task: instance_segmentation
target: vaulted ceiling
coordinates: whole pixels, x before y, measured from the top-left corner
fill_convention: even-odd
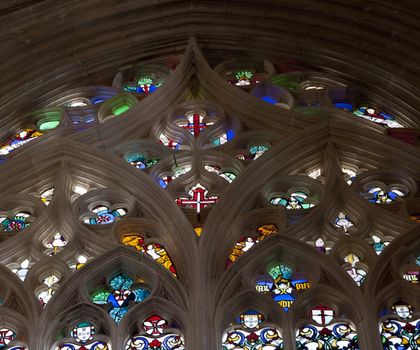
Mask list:
[[[231,57],[268,58],[274,62],[278,70],[309,69],[323,71],[352,80],[354,84],[374,93],[396,101],[414,114],[420,109],[419,93],[420,71],[419,59],[420,33],[420,4],[414,1],[336,0],[224,0],[195,1],[191,0],[70,0],[66,1],[46,0],[2,0],[0,6],[1,29],[0,66],[0,118],[3,127],[7,125],[6,119],[36,108],[41,105],[44,96],[81,86],[110,84],[119,67],[142,61],[164,60],[168,64],[178,60],[191,36],[195,36],[210,63],[214,64]]]

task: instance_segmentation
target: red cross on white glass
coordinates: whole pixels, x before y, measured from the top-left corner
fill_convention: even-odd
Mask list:
[[[330,308],[326,306],[320,305],[319,305],[314,308],[311,311],[312,316],[313,320],[320,324],[324,326],[332,321],[332,320],[334,316],[334,311]]]
[[[173,140],[168,138],[167,136],[162,133],[159,138],[161,143],[168,147],[172,149],[178,149],[179,145],[179,143]]]
[[[202,208],[206,207],[217,202],[219,197],[215,196],[207,197],[208,190],[204,186],[197,184],[196,186],[192,187],[189,191],[191,198],[187,198],[183,197],[177,199],[176,201],[179,206],[188,207],[196,209],[198,215],[200,213]]]
[[[186,129],[195,137],[198,137],[204,130],[207,126],[207,124],[203,122],[204,117],[202,114],[196,113],[191,113],[187,115],[187,116],[188,123],[182,127]]]

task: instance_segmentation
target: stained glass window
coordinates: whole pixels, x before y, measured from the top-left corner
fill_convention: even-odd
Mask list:
[[[356,255],[351,253],[346,256],[345,255],[344,261],[350,265],[351,266],[346,268],[346,269],[349,274],[355,282],[356,282],[358,286],[361,286],[365,278],[367,273],[364,267],[361,266],[360,262],[360,258]]]
[[[75,263],[69,264],[69,267],[75,271],[79,270],[80,269],[87,263],[88,259],[89,258],[85,255],[81,254],[77,256],[76,261]]]
[[[109,305],[108,312],[112,319],[118,324],[120,323],[122,318],[128,311],[132,303],[139,303],[146,299],[150,294],[149,290],[140,287],[136,287],[132,278],[131,278],[125,274],[119,274],[110,279],[109,283],[100,287],[94,294],[91,299],[93,303],[101,305]]]
[[[228,130],[227,132],[212,140],[212,144],[215,146],[219,146],[224,144],[233,139],[234,137],[234,131],[232,130]]]
[[[260,242],[271,235],[278,232],[277,226],[273,224],[266,224],[261,226],[257,228],[258,236],[253,236],[245,237],[238,241],[235,245],[227,261],[227,268],[234,262],[242,255],[250,249],[256,244]]]
[[[8,328],[0,328],[0,349],[1,349],[5,348],[8,344],[16,338],[16,333],[10,329]]]
[[[344,230],[344,232],[348,232],[348,229],[353,226],[354,226],[353,222],[350,219],[345,213],[341,212],[340,212],[334,220],[334,222],[333,223],[335,227],[340,228]]]
[[[178,166],[180,167],[176,167],[174,170],[173,178],[178,178],[180,176],[185,174],[191,170],[191,166]]]
[[[44,244],[46,248],[48,248],[47,254],[50,255],[54,255],[58,253],[63,250],[63,247],[67,245],[67,241],[58,231],[55,235]]]
[[[269,147],[265,145],[254,145],[249,148],[249,154],[240,154],[236,155],[236,159],[237,158],[240,160],[246,160],[246,161],[250,160],[254,160],[258,158],[269,149]]]
[[[135,336],[128,340],[126,347],[126,350],[183,350],[185,346],[183,335],[171,333],[165,333],[166,329],[169,325],[169,322],[165,319],[157,315],[153,315],[145,320],[141,326],[141,334]]]
[[[336,108],[347,111],[353,112],[354,106],[353,108],[353,104],[348,102],[342,101],[335,101],[334,104]]]
[[[156,164],[159,160],[160,159],[154,158],[149,158],[151,159],[146,158],[143,154],[137,152],[133,152],[128,154],[124,156],[124,159],[130,164],[134,166],[139,169],[144,169],[152,166]]]
[[[311,170],[306,174],[310,177],[314,179],[317,179],[320,175],[321,177],[322,172],[320,168],[316,168],[316,169]]]
[[[369,201],[373,203],[380,204],[388,204],[396,202],[399,198],[404,197],[405,193],[400,190],[397,189],[385,190],[379,187],[373,187],[368,189],[368,193],[370,194]]]
[[[94,215],[95,213],[94,217],[92,214],[90,218],[87,218],[82,221],[87,224],[110,224],[114,222],[115,218],[125,216],[127,213],[126,209],[122,208],[118,208],[111,210],[106,206],[104,205],[94,207],[91,211]]]
[[[21,131],[20,131],[13,137],[8,140],[4,145],[0,147],[0,155],[6,155],[13,151],[15,149],[32,140],[33,140],[38,137],[43,135],[43,133],[34,129],[30,128],[26,128]]]
[[[297,277],[293,270],[289,267],[283,264],[279,264],[272,267],[267,271],[270,278],[263,278],[256,282],[255,288],[259,292],[270,295],[286,312],[291,307],[299,292],[309,289],[311,285],[309,281],[300,277]]]
[[[76,325],[73,328],[70,332],[70,336],[74,339],[70,342],[65,342],[59,345],[55,350],[107,350],[110,348],[107,343],[99,340],[93,340],[94,336],[96,332],[95,326],[88,322],[81,322]]]
[[[408,271],[404,274],[403,275],[404,279],[414,284],[418,284],[420,279],[420,273],[418,269],[416,270],[413,269]]]
[[[362,106],[360,108],[353,112],[356,116],[369,120],[378,124],[382,124],[388,127],[393,128],[403,128],[403,126],[398,122],[395,119],[391,114],[386,113],[382,111],[379,111],[371,107]]]
[[[355,180],[357,175],[356,171],[352,170],[353,169],[345,168],[343,166],[342,171],[343,173],[346,181],[348,185],[351,185],[354,181]]]
[[[30,221],[31,213],[27,212],[18,212],[11,218],[7,216],[1,215],[0,218],[0,227],[3,231],[7,232],[20,231],[24,229],[30,225]]]
[[[267,151],[268,151],[268,147],[264,145],[255,145],[250,147],[250,152],[253,157],[254,160],[258,158],[264,153]]]
[[[88,105],[90,101],[88,99],[82,98],[79,98],[75,99],[65,103],[64,106],[65,107],[75,108],[80,107],[84,107]]]
[[[234,173],[230,172],[225,172],[227,171],[222,172],[219,167],[215,166],[205,165],[204,167],[206,171],[213,173],[218,175],[230,183],[234,181],[236,179],[236,175]]]
[[[142,235],[136,234],[128,234],[121,237],[121,243],[124,245],[134,247],[138,251],[146,254],[152,257],[155,261],[163,266],[169,270],[175,277],[177,276],[175,268],[167,252],[160,244],[154,243],[150,243],[146,244]]]
[[[241,349],[246,350],[279,350],[283,349],[283,340],[280,330],[272,327],[262,327],[263,317],[258,311],[250,310],[240,315],[239,320],[239,324],[230,330],[226,331],[223,335],[222,340],[222,350],[239,350]]]
[[[327,248],[326,248],[324,240],[321,238],[320,238],[315,241],[315,246],[319,252],[320,251],[321,253],[325,253],[327,252]]]
[[[159,137],[160,142],[167,147],[171,149],[176,149],[177,151],[180,147],[180,143],[172,139],[168,138],[165,134],[161,133]]]
[[[129,163],[139,169],[143,169],[146,168],[145,156],[139,153],[130,153],[124,157],[128,163]]]
[[[210,126],[214,124],[214,122],[205,121],[206,114],[204,112],[200,111],[201,112],[190,112],[185,115],[186,120],[181,122],[176,123],[178,126],[183,128],[189,132],[195,137],[197,137],[209,126]]]
[[[372,237],[372,243],[371,243],[377,255],[379,255],[386,247],[391,242],[387,241],[383,241],[381,237],[377,235],[373,234],[372,233],[371,239]]]
[[[395,304],[391,308],[394,314],[394,318],[389,318],[383,321],[380,326],[380,332],[384,350],[395,350],[418,349],[420,348],[420,319],[411,321],[413,308],[411,305],[401,301]]]
[[[22,280],[23,281],[24,281],[28,272],[29,272],[30,260],[28,259],[26,259],[22,261],[18,267],[10,269]]]
[[[270,199],[270,203],[274,205],[283,206],[288,210],[305,209],[309,209],[315,206],[315,204],[313,200],[310,202],[306,193],[302,191],[297,192],[293,192],[288,196],[275,196]]]
[[[311,310],[311,317],[315,323],[313,324],[306,324],[296,332],[296,339],[297,349],[301,350],[324,349],[360,350],[359,349],[357,334],[355,328],[348,322],[331,323],[334,317],[334,311],[328,307],[323,305],[319,305]]]
[[[40,196],[43,203],[48,206],[52,198],[54,191],[54,187],[51,187],[41,192]]]
[[[156,81],[158,80],[153,77],[153,75],[142,75],[137,78],[136,83],[128,83],[123,86],[123,90],[127,92],[135,92],[141,94],[148,94],[153,92],[163,83],[160,81]]]
[[[47,118],[43,119],[38,122],[38,127],[41,132],[44,131],[46,131],[54,129],[60,124],[60,118],[59,116],[56,118]]]
[[[166,188],[168,184],[172,181],[172,176],[165,176],[159,179],[159,184],[162,188]]]
[[[60,278],[54,274],[52,274],[44,278],[43,283],[43,288],[40,289],[37,295],[38,299],[42,306],[43,307],[45,307],[55,293],[55,288],[53,288],[53,285],[57,284],[60,280]]]
[[[417,259],[414,263],[414,266],[410,267],[403,275],[403,278],[407,281],[414,284],[418,284],[420,280],[420,266],[417,262]]]
[[[176,200],[176,202],[179,206],[188,208],[192,208],[196,210],[197,214],[200,214],[201,210],[202,209],[216,203],[220,197],[214,196],[208,196],[208,192],[207,188],[198,183],[198,184],[192,187],[188,192],[190,196],[189,198],[185,197],[181,197]]]
[[[125,104],[122,104],[113,108],[111,113],[117,116],[129,110],[132,106],[129,105],[124,103]]]
[[[251,80],[254,74],[251,71],[247,70],[242,70],[235,72],[234,75],[236,79],[235,85],[240,86],[247,86],[251,85]]]

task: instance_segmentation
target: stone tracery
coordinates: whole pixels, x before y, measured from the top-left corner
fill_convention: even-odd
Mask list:
[[[2,264],[9,264],[21,254],[28,255],[32,264],[25,279],[24,292],[28,299],[25,317],[30,321],[40,320],[38,332],[43,338],[15,331],[33,349],[49,348],[61,328],[50,329],[47,322],[64,322],[66,310],[73,310],[76,321],[79,312],[71,302],[102,315],[101,331],[116,348],[121,347],[133,328],[134,315],[140,319],[153,304],[166,303],[170,314],[182,309],[178,323],[183,326],[186,348],[200,348],[205,334],[210,334],[206,348],[221,347],[221,332],[230,316],[227,301],[233,300],[234,308],[241,309],[246,300],[265,311],[270,321],[283,330],[288,327],[287,316],[296,328],[302,317],[298,310],[307,308],[313,288],[348,309],[354,296],[358,310],[346,313],[360,334],[361,347],[374,349],[380,342],[379,336],[370,338],[371,332],[377,332],[379,309],[365,308],[367,295],[374,299],[380,294],[372,280],[388,273],[380,269],[381,264],[390,264],[393,278],[408,286],[399,268],[412,263],[391,254],[419,233],[415,223],[408,220],[405,195],[391,208],[375,207],[359,195],[372,183],[400,170],[389,166],[398,158],[392,148],[406,146],[384,135],[385,129],[363,122],[355,125],[357,118],[323,105],[328,121],[315,114],[298,114],[314,87],[305,83],[298,96],[287,94],[290,110],[269,105],[235,86],[223,85],[213,93],[208,84],[222,84],[224,80],[207,66],[195,42],[191,42],[183,61],[150,96],[144,97],[155,82],[136,80],[136,95],[125,92],[111,96],[92,112],[87,101],[73,100],[63,107],[71,110],[50,133],[40,136],[38,144],[22,146],[10,153],[6,161],[4,178],[13,174],[22,179],[19,186],[4,181],[4,192],[11,195],[20,193],[18,199],[2,200],[3,207],[33,207],[34,223],[4,242],[0,248],[5,257]],[[91,290],[104,278],[109,280],[117,273],[131,274],[150,284],[150,296],[137,305],[130,304],[119,321],[128,331],[121,337],[105,311],[88,304]],[[306,269],[310,260],[314,267],[309,276],[291,288],[304,290],[304,295],[287,305],[288,315],[277,305],[255,291],[254,279],[261,273],[255,266],[266,259],[271,263],[282,263]],[[148,258],[121,247],[119,238],[124,234],[145,230],[163,246],[174,261],[179,279]],[[281,233],[265,238],[225,269],[226,259],[246,228],[250,229],[276,223]],[[198,185],[216,192],[218,199],[211,204],[183,211],[175,203],[190,189]],[[290,197],[299,192],[316,196],[316,204],[300,212],[288,211],[287,205],[274,207],[269,202],[276,193]],[[418,160],[406,155],[397,159],[405,173],[398,178],[411,199],[417,196]],[[357,286],[338,263],[351,252],[361,257],[369,268],[362,288]],[[202,90],[185,105],[186,93],[176,82],[192,69],[193,64]],[[47,169],[32,179],[19,173],[22,168],[18,163],[38,153],[36,168]],[[68,243],[47,256],[41,243],[59,231],[67,238]],[[133,151],[160,159],[149,167],[131,166],[127,156]],[[375,231],[393,240],[379,257],[370,243]],[[60,140],[60,129],[84,123],[93,125],[75,133],[75,141]],[[10,282],[16,289],[4,294],[4,306],[16,312],[12,296],[18,294],[19,280],[14,275]],[[204,168],[216,163],[220,168],[237,176],[231,183]],[[343,163],[368,170],[353,175],[349,186],[342,172]],[[254,84],[250,75],[242,69],[235,76],[235,85],[246,86]],[[305,242],[316,242],[322,236],[331,248],[325,256]],[[83,253],[91,259],[74,273],[69,266]],[[321,168],[323,183],[306,175],[308,168]],[[46,195],[49,204],[30,195],[54,187],[54,192]],[[343,124],[350,135],[362,143],[363,147],[341,138]],[[283,335],[284,343],[292,347],[294,330]],[[275,275],[274,280],[288,284],[291,276]],[[204,228],[199,240],[192,228],[198,224]],[[43,293],[44,309],[37,305],[35,295]],[[384,152],[375,148],[375,142],[389,143]],[[159,180],[171,176],[164,191],[159,186]],[[167,148],[157,142],[162,132],[168,141]],[[41,154],[57,151],[64,161]],[[287,120],[296,114],[296,127],[291,127]],[[182,107],[166,114],[170,104]],[[58,276],[53,283],[45,282],[48,276]],[[232,96],[232,101],[226,102],[220,96]],[[257,145],[268,145],[263,149],[250,150]],[[95,119],[86,122],[85,112]],[[129,231],[131,225],[138,225],[139,230]],[[4,270],[3,276],[12,276],[12,272]],[[209,302],[201,311],[203,298]],[[245,148],[246,157],[237,158]],[[191,63],[190,57],[195,57],[199,63]],[[352,225],[342,223],[351,217]],[[180,144],[177,151],[170,142]],[[369,133],[368,141],[360,136]],[[240,216],[244,224],[234,220]],[[419,286],[408,285],[410,291]],[[126,86],[133,90],[133,81]],[[203,125],[208,115],[210,121]]]

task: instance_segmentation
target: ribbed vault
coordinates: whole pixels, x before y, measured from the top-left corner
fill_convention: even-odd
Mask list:
[[[396,100],[412,112],[420,106],[417,99],[419,78],[418,40],[420,33],[418,13],[419,5],[411,1],[307,1],[182,1],[68,1],[62,4],[52,0],[39,1],[4,1],[0,13],[2,18],[0,84],[1,105],[0,112],[2,119],[12,118],[18,114],[40,106],[44,98],[61,91],[79,86],[109,84],[118,68],[135,62],[160,59],[171,65],[175,65],[191,34],[195,35],[212,64],[230,57],[259,57],[272,59],[280,71],[314,69],[342,76],[389,100]]]

